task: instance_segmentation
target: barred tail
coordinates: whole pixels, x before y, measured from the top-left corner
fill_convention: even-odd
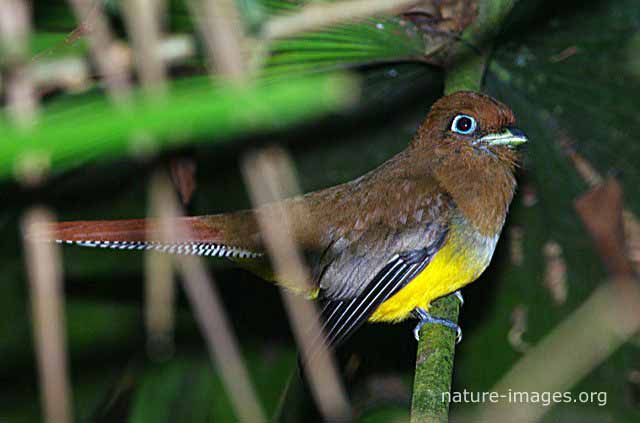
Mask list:
[[[63,244],[123,250],[153,250],[167,253],[243,259],[252,259],[262,257],[258,243],[253,216],[245,211],[234,214],[196,217],[183,217],[174,219],[175,225],[184,230],[178,231],[177,238],[169,241],[163,240],[160,221],[153,219],[57,222],[32,228],[28,232],[28,236],[35,240],[52,241]]]

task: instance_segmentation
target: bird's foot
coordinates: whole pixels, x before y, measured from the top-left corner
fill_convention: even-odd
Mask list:
[[[458,290],[454,292],[453,295],[459,300],[461,308],[464,304],[464,299],[462,295],[461,290]]]
[[[456,332],[456,343],[459,343],[462,339],[462,331],[459,325],[452,321],[446,319],[435,317],[430,314],[425,310],[417,307],[414,311],[420,320],[413,330],[414,336],[418,342],[420,338],[420,331],[423,325],[427,323],[433,323],[442,325],[450,328]]]

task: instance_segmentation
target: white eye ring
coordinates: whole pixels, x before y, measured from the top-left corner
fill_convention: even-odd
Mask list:
[[[455,117],[451,125],[451,129],[452,131],[463,135],[467,135],[471,134],[475,131],[477,127],[477,123],[475,119],[471,116],[463,114],[460,114]],[[459,127],[460,124],[463,127]]]

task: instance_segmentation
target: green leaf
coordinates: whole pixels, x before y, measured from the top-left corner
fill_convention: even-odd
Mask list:
[[[386,16],[378,18],[372,18],[357,22],[344,24],[286,39],[272,41],[269,47],[271,55],[267,61],[265,73],[269,75],[280,74],[318,72],[375,63],[409,60],[421,57],[429,50],[418,28],[410,22],[397,17]]]
[[[209,79],[197,78],[181,81],[172,85],[167,98],[152,100],[136,93],[128,107],[117,108],[102,96],[60,103],[45,108],[34,127],[27,130],[16,129],[6,121],[0,121],[0,130],[3,134],[3,141],[0,145],[0,177],[6,177],[26,167],[44,165],[58,171],[97,159],[129,154],[147,154],[159,149],[191,142],[198,136],[198,141],[218,142],[223,139],[259,131],[277,130],[346,106],[356,97],[357,89],[352,78],[338,75],[325,75],[311,78],[282,80],[267,84],[260,82],[246,86],[227,86],[219,84],[213,88]]]

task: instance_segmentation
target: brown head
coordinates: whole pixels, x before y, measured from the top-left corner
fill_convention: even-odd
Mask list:
[[[459,155],[477,155],[482,158],[486,157],[513,164],[517,161],[517,156],[515,147],[527,141],[526,137],[519,129],[515,128],[516,119],[509,107],[487,95],[469,91],[460,91],[441,98],[434,103],[426,119],[413,143],[414,147],[427,148],[437,155],[442,155],[452,159]]]
[[[514,114],[508,107],[489,96],[475,92],[461,91],[441,98],[434,104],[425,121],[411,145],[412,155],[420,157],[445,190],[449,192],[467,218],[486,234],[491,234],[500,230],[515,188],[515,180],[513,174],[518,157],[516,148],[527,141],[525,134],[514,126],[516,122]]]

